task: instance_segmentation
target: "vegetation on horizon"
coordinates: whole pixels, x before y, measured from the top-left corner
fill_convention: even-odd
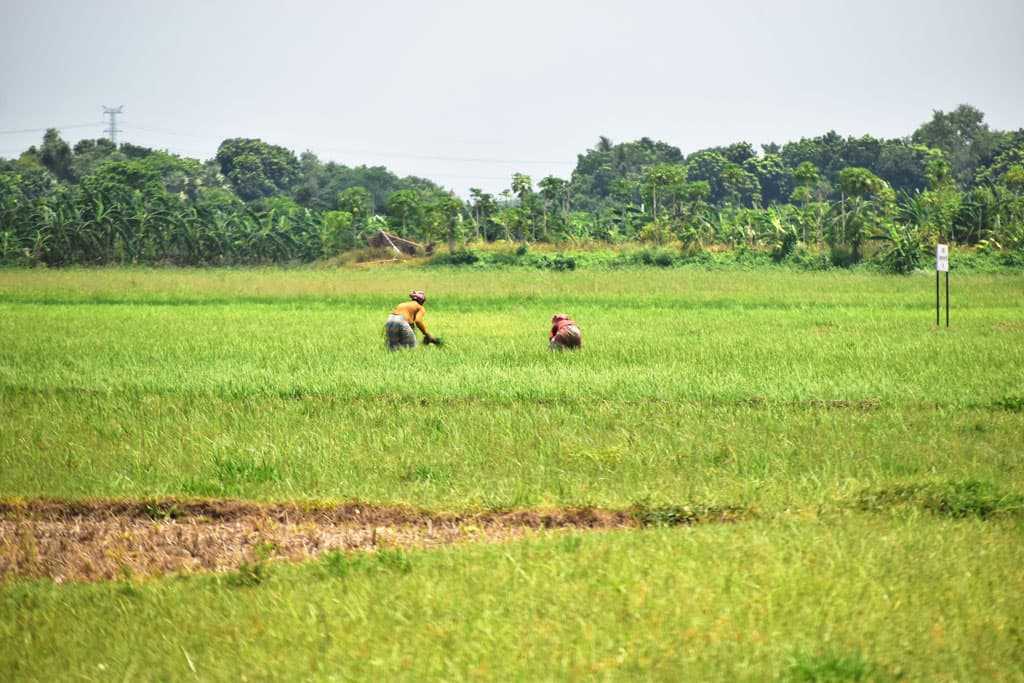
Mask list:
[[[143,263],[189,265],[271,264],[325,260],[365,246],[365,238],[385,230],[425,245],[446,244],[449,251],[495,242],[568,246],[637,243],[692,254],[709,250],[747,250],[817,268],[847,266],[869,259],[890,272],[909,272],[922,264],[929,249],[942,242],[982,252],[1024,251],[1024,132],[990,131],[981,112],[963,104],[951,113],[937,112],[905,139],[843,138],[834,132],[781,145],[765,144],[759,152],[745,142],[684,154],[670,144],[645,138],[617,145],[605,137],[579,157],[571,178],[547,177],[537,180],[516,172],[498,197],[474,187],[466,202],[426,178],[399,178],[383,167],[348,167],[253,139],[225,139],[213,160],[197,161],[125,143],[118,147],[106,139],[82,140],[72,147],[53,129],[16,160],[0,160],[0,264],[90,265]]]

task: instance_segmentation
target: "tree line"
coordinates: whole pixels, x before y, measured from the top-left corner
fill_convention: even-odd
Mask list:
[[[126,143],[117,146],[106,138],[81,140],[72,147],[54,128],[16,159],[0,159],[0,263],[56,266],[142,263],[189,265],[261,264],[316,261],[366,246],[365,237],[387,231],[431,247],[444,244],[450,252],[481,242],[578,244],[590,242],[654,244],[692,250],[761,249],[781,260],[795,255],[819,257],[825,266],[843,266],[872,258],[894,272],[906,272],[920,265],[931,247],[940,242],[987,251],[1024,250],[1024,132],[991,131],[979,110],[963,104],[950,113],[938,111],[906,138],[843,137],[834,132],[756,150],[746,141],[684,154],[671,144],[646,138],[618,144],[604,137],[579,156],[570,179],[513,174],[508,187],[496,196],[473,187],[465,201],[426,178],[399,177],[383,167],[350,167],[254,139],[225,139],[212,160],[200,161]]]

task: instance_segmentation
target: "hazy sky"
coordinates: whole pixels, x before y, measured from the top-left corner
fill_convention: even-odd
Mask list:
[[[512,173],[569,178],[577,158],[604,136],[616,143],[647,137],[677,146],[684,153],[740,141],[781,144],[834,130],[844,136],[907,137],[936,110],[949,112],[964,102],[979,108],[993,130],[1024,128],[1024,3],[1020,0],[903,0],[815,1],[523,0],[315,1],[307,0],[0,0],[0,40],[4,46],[0,76],[0,157],[11,158],[40,141],[46,128],[55,126],[69,143],[105,136],[104,107],[123,106],[116,139],[206,160],[226,137],[251,137],[347,165],[383,165],[396,174],[424,176],[466,197],[470,186],[496,193],[510,186]]]

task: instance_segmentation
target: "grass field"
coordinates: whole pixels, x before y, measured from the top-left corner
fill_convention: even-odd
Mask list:
[[[860,273],[714,272],[684,269],[550,273],[524,270],[468,271],[398,267],[363,270],[132,270],[0,271],[0,500],[229,499],[320,504],[351,501],[462,514],[485,510],[592,508],[634,511],[654,528],[573,534],[541,532],[504,544],[340,554],[294,565],[258,562],[227,573],[62,585],[12,576],[0,587],[0,667],[20,679],[393,679],[920,680],[1024,680],[1024,447],[1024,275],[953,275],[950,328],[935,325],[935,276],[887,277]],[[381,340],[385,315],[412,287],[428,291],[428,323],[446,346],[388,355]],[[584,351],[573,355],[546,352],[547,323],[554,312],[569,312],[584,331]],[[738,523],[673,527],[683,510],[738,510]]]

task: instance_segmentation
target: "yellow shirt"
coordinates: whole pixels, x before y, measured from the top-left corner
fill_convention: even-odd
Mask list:
[[[424,322],[425,313],[425,309],[422,305],[415,301],[407,301],[396,306],[392,312],[395,315],[400,315],[406,319],[409,324],[418,327],[425,336],[431,336]]]

